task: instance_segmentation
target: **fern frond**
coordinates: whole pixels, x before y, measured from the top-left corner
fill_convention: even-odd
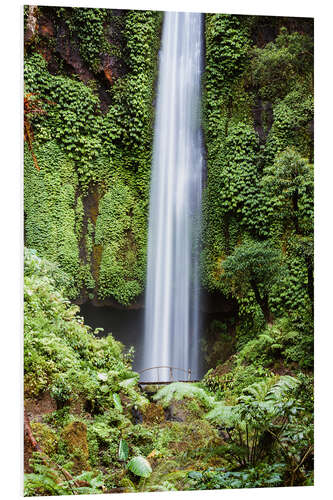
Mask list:
[[[214,408],[208,412],[205,416],[206,419],[210,420],[215,423],[222,425],[230,426],[231,427],[235,425],[238,421],[237,411],[235,406],[231,406],[225,405],[224,401],[220,401],[215,403]]]
[[[274,341],[274,339],[269,335],[265,333],[265,334],[258,335],[260,336],[258,337],[260,341],[267,342],[268,344],[272,344]]]
[[[241,403],[244,399],[248,400],[249,395],[253,401],[264,402],[272,401],[277,402],[283,398],[286,393],[290,391],[295,389],[299,382],[296,378],[286,375],[280,377],[277,381],[273,378],[271,378],[257,382],[249,386],[244,389],[242,394],[239,399]]]
[[[244,397],[251,396],[252,401],[264,401],[268,393],[274,382],[274,378],[270,378],[254,383],[244,389],[242,394],[239,399],[241,402]]]
[[[268,392],[265,399],[268,400],[273,400],[276,402],[282,399],[288,392],[292,391],[296,388],[299,383],[298,379],[289,375],[285,375],[280,377],[278,381],[274,384]]]
[[[156,401],[160,401],[163,407],[168,406],[172,401],[177,401],[181,400],[185,398],[191,398],[196,399],[202,403],[206,408],[212,408],[215,402],[214,398],[208,395],[205,390],[194,383],[179,382],[175,382],[165,386],[157,391],[153,398]]]

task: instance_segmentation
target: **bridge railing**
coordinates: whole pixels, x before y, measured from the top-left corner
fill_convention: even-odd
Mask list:
[[[148,368],[146,368],[138,372],[138,373],[142,374],[149,371],[153,370],[157,370],[157,378],[156,382],[160,382],[160,376],[159,378],[160,373],[160,369],[168,369],[169,371],[169,375],[171,380],[176,380],[174,377],[174,371],[179,371],[185,373],[186,378],[187,376],[187,381],[191,381],[191,368],[187,369],[180,368],[167,365],[163,365],[159,366],[156,366]]]

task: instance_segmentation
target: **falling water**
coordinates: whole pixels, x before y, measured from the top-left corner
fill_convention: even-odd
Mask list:
[[[156,116],[155,122],[148,239],[148,263],[145,316],[144,352],[141,369],[157,366],[170,366],[192,371],[192,379],[198,377],[199,363],[198,357],[199,329],[198,305],[199,297],[198,245],[203,164],[202,139],[200,124],[200,81],[202,69],[202,14],[169,12],[164,15],[162,42],[159,58],[159,71]],[[144,372],[142,380],[152,381],[156,380],[183,379],[187,377],[184,372],[173,370],[172,378],[169,368]]]

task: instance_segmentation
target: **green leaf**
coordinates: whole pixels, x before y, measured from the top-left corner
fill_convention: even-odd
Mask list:
[[[136,377],[131,377],[133,378],[126,379],[119,383],[120,386],[124,388],[133,387],[135,386],[138,380],[138,378]]]
[[[149,477],[152,472],[152,469],[147,459],[142,456],[138,456],[133,458],[129,461],[129,462],[127,466],[128,470],[129,470],[134,474],[141,477]]]
[[[198,471],[191,471],[188,473],[188,477],[191,479],[200,480],[202,477],[202,473]]]
[[[128,457],[129,452],[129,448],[127,443],[125,440],[121,439],[119,443],[118,456],[120,461],[126,461]]]
[[[116,410],[117,409],[121,412],[123,412],[123,409],[122,404],[120,399],[119,394],[115,393],[113,395],[113,399]]]

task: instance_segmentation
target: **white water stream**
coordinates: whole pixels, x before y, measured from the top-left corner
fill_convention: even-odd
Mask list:
[[[157,366],[170,366],[192,371],[192,379],[198,377],[199,363],[198,357],[199,337],[199,293],[198,246],[203,168],[204,164],[200,118],[200,82],[202,70],[203,32],[201,14],[168,12],[164,16],[161,48],[159,56],[159,69],[154,138],[149,220],[144,346],[141,369]],[[170,368],[146,371],[141,378],[146,381],[171,380]],[[172,376],[176,379],[187,379],[187,373],[173,369]]]

